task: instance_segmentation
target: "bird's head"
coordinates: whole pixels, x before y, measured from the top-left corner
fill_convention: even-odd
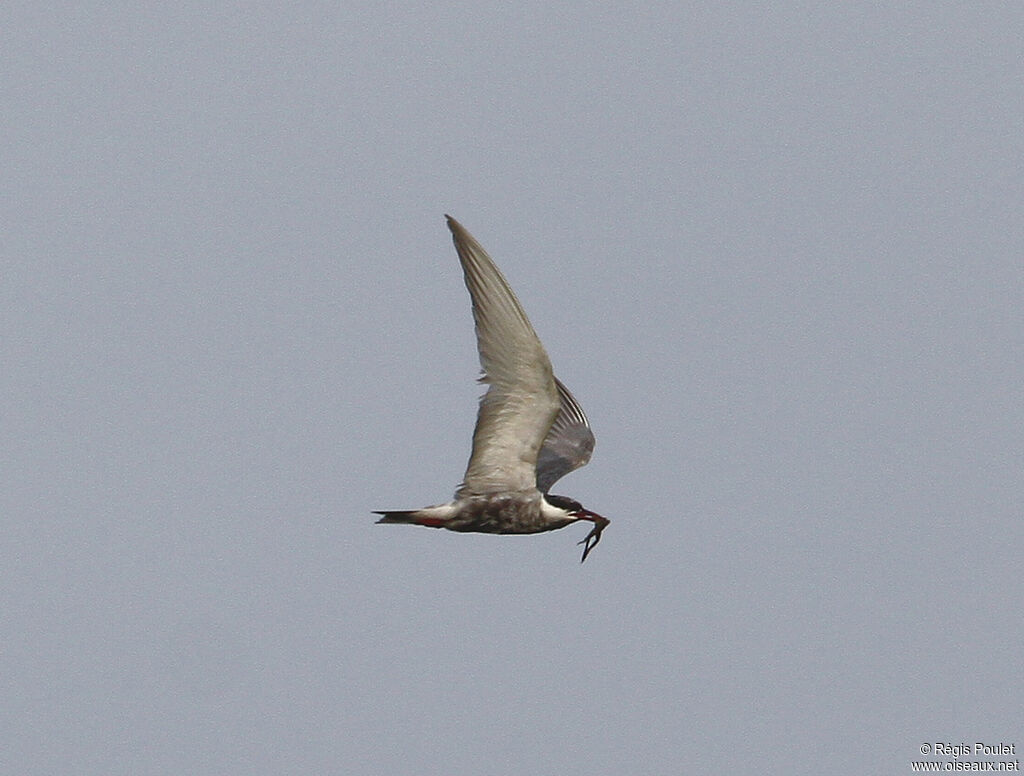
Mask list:
[[[580,503],[567,497],[546,494],[545,498],[547,502],[567,513],[568,517],[577,520],[588,520],[594,524],[593,528],[586,538],[578,543],[584,545],[581,563],[585,560],[589,553],[598,543],[604,529],[610,522],[607,518],[584,508]]]

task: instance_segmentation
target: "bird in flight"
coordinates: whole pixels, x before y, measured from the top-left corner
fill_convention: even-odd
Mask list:
[[[589,462],[595,443],[586,415],[568,389],[554,376],[549,357],[508,283],[481,245],[452,217],[446,216],[471,298],[482,374],[480,380],[489,386],[480,403],[467,470],[452,502],[416,510],[374,512],[383,516],[376,522],[412,524],[455,531],[503,534],[526,534],[556,530],[581,520],[593,522],[593,529],[579,544],[584,545],[581,563],[597,544],[609,520],[582,507],[576,500],[548,493],[552,485],[563,476]]]

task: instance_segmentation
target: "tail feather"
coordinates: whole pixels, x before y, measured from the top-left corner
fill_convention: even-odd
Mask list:
[[[375,511],[372,513],[383,516],[376,523],[414,523],[414,517],[418,511],[414,510],[407,510],[405,511]]]
[[[383,516],[376,522],[379,524],[412,524],[430,527],[440,528],[444,526],[445,520],[442,518],[425,515],[422,510],[408,510],[404,511],[374,511],[373,513]]]

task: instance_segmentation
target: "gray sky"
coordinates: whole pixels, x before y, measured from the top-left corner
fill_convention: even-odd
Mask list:
[[[789,4],[305,3],[302,7],[204,3],[6,5],[0,10],[2,333],[0,486],[2,610],[0,772],[27,774],[339,773],[456,774],[908,773],[924,742],[1024,742],[1020,661],[1024,490],[1024,89],[1020,3]],[[585,565],[578,564],[584,526],[527,538],[469,535],[374,524],[370,511],[445,502],[464,473],[479,390],[470,307],[442,213],[462,220],[502,267],[598,436],[594,460],[555,488],[614,521]]]

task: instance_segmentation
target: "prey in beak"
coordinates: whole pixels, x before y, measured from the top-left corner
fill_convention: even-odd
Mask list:
[[[581,560],[581,563],[585,561],[590,551],[599,543],[603,530],[609,525],[610,520],[588,510],[582,510],[583,514],[580,519],[590,520],[594,523],[594,527],[584,540],[577,543],[584,545],[584,549]]]

